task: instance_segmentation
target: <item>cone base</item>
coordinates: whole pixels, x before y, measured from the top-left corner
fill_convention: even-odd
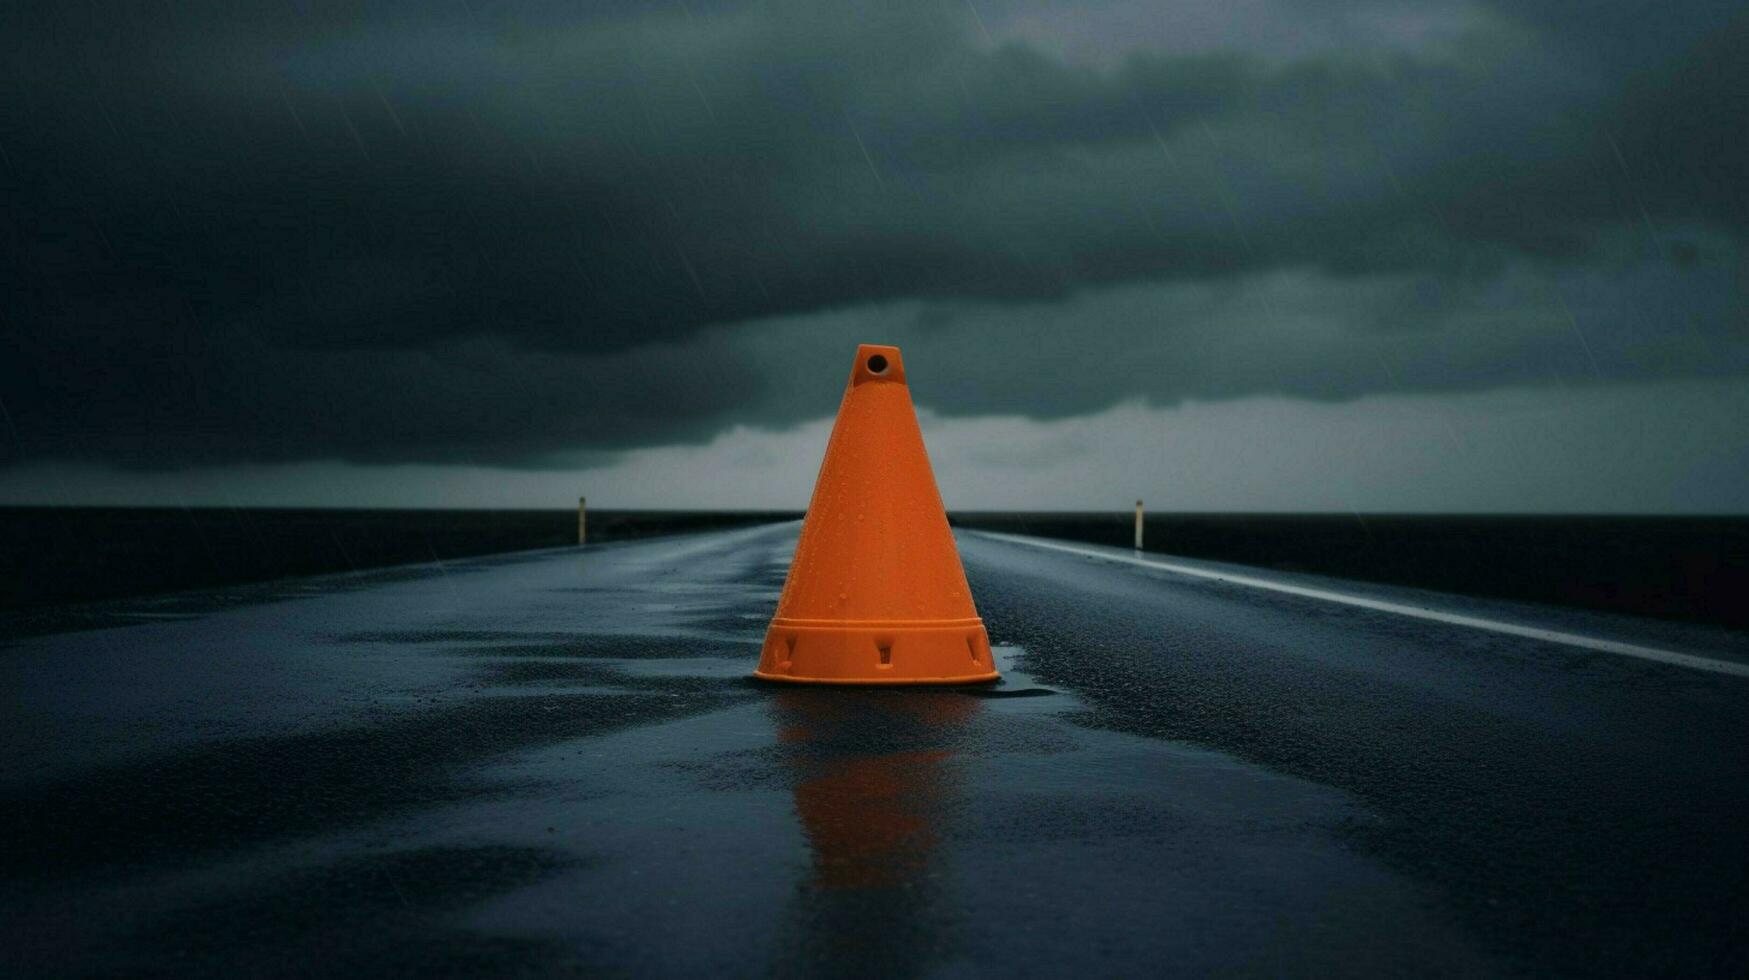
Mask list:
[[[1001,673],[993,671],[985,675],[957,678],[923,679],[893,678],[817,678],[799,677],[782,674],[770,674],[756,669],[750,676],[756,680],[763,682],[804,685],[873,686],[965,686],[994,683],[1000,681]]]
[[[791,683],[865,685],[949,685],[988,683],[1001,678],[993,663],[987,636],[981,620],[975,617],[962,620],[902,623],[774,619],[767,633],[755,679]]]

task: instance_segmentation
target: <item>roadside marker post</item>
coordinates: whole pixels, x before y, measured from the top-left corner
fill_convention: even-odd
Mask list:
[[[968,684],[998,680],[986,630],[976,610],[926,452],[908,386],[904,364],[898,347],[861,344],[834,423],[792,563],[754,675],[764,680],[821,684]]]

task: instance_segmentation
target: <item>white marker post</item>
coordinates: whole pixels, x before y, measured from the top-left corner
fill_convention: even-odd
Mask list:
[[[1137,499],[1135,507],[1134,540],[1134,550],[1139,551],[1143,550],[1144,507],[1142,499]]]
[[[577,529],[578,545],[581,546],[586,543],[586,497],[580,497],[578,507],[578,520]]]

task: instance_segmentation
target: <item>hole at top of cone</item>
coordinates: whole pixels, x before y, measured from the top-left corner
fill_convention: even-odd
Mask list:
[[[851,384],[856,385],[868,382],[876,382],[906,384],[904,363],[898,347],[889,345],[863,344],[858,347],[851,374]]]

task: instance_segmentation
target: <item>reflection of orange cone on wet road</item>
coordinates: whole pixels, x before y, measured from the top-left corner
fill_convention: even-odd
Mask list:
[[[787,766],[798,777],[793,788],[796,812],[813,855],[813,888],[834,891],[904,888],[919,896],[939,838],[954,831],[957,790],[956,748],[967,736],[968,724],[981,702],[945,691],[918,692],[896,699],[797,688],[778,692],[773,707],[781,725],[779,736]]]
[[[984,626],[977,615],[916,421],[898,348],[862,344],[841,404],[777,612],[768,629],[756,677],[779,681],[856,684],[945,684],[989,681],[997,679]]]
[[[814,854],[815,887],[827,889],[899,888],[921,876],[937,836],[927,817],[940,807],[938,784],[948,752],[938,750],[906,752],[844,760],[825,773],[801,782],[794,790],[795,805]]]

